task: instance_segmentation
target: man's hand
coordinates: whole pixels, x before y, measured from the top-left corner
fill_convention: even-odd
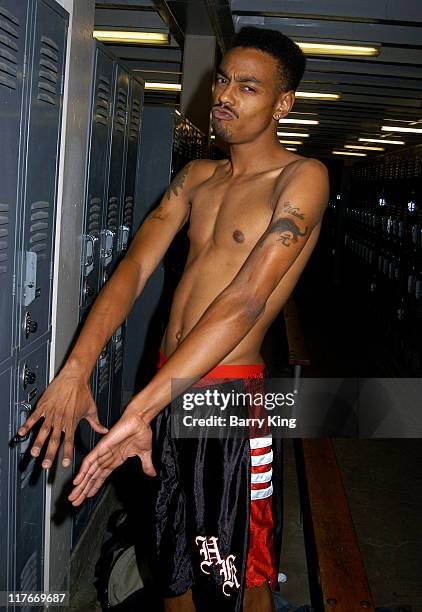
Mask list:
[[[119,466],[129,457],[136,456],[140,458],[144,472],[150,476],[155,476],[156,472],[152,463],[152,431],[150,425],[138,414],[131,410],[129,405],[126,411],[110,431],[94,448],[85,458],[82,463],[79,472],[73,482],[75,487],[68,498],[74,506],[78,506],[88,497],[94,496],[100,488],[105,480],[114,469]]]
[[[81,372],[71,366],[65,366],[50,384],[38,402],[36,408],[23,425],[18,430],[19,436],[25,436],[32,427],[38,422],[40,418],[44,417],[44,422],[31,448],[31,455],[35,457],[39,455],[46,440],[50,436],[46,453],[42,465],[45,469],[51,467],[59,448],[62,432],[64,432],[64,453],[62,463],[64,467],[70,467],[72,460],[75,430],[81,419],[86,418],[93,430],[100,434],[108,433],[108,429],[99,422],[97,411],[89,386]]]

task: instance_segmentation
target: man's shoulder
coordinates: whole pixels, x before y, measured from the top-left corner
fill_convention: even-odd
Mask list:
[[[218,168],[222,167],[228,163],[227,159],[220,160],[206,159],[197,159],[189,162],[189,173],[192,186],[193,185],[197,185],[212,177]]]
[[[319,160],[315,158],[294,154],[288,164],[286,164],[285,169],[291,169],[291,171],[310,172],[316,172],[324,175],[328,173],[327,167]]]

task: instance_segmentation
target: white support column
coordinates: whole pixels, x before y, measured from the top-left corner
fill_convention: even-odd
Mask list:
[[[66,64],[59,174],[58,181],[58,197],[52,307],[52,337],[49,380],[53,378],[61,366],[78,324],[79,310],[79,286],[84,195],[91,74],[95,0],[57,0],[70,14]],[[59,506],[63,507],[63,490],[71,475],[70,469],[61,468],[61,450],[53,481],[47,485],[46,498],[44,590],[66,589],[70,555],[71,527],[70,513],[60,524],[54,520]]]

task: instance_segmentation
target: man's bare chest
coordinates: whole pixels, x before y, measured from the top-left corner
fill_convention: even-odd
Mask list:
[[[251,181],[232,184],[222,181],[209,181],[202,186],[198,187],[192,198],[189,233],[191,245],[200,247],[209,244],[238,252],[245,252],[249,253],[269,224],[273,212],[274,180],[255,181]]]

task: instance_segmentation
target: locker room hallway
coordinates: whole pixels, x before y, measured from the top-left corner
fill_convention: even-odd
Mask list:
[[[63,0],[0,0],[0,416],[0,610],[42,611],[56,606],[21,600],[22,593],[65,594],[68,612],[162,612],[153,538],[154,508],[158,481],[143,474],[139,459],[132,457],[112,473],[96,495],[74,508],[68,498],[84,458],[117,421],[131,400],[154,378],[174,292],[185,269],[189,244],[187,223],[176,235],[133,306],[95,356],[88,382],[101,425],[83,419],[76,429],[71,467],[62,467],[63,443],[50,469],[41,467],[47,443],[38,458],[29,452],[42,426],[42,419],[27,436],[16,435],[68,359],[94,304],[123,259],[148,214],[159,204],[174,177],[194,159],[226,160],[231,152],[210,119],[217,70],[235,35],[247,26],[276,30],[291,38],[306,55],[306,67],[289,116],[274,119],[274,144],[293,154],[322,161],[328,172],[330,193],[317,244],[293,292],[267,332],[262,349],[270,380],[299,389],[297,428],[286,432],[280,463],[282,493],[280,590],[273,594],[276,612],[422,612],[422,415],[420,408],[422,377],[422,3],[418,0]],[[302,406],[313,383],[319,391],[309,413]],[[61,436],[63,421],[52,437]]]

